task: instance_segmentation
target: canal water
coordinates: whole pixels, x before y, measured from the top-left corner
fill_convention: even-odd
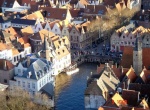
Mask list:
[[[56,78],[55,93],[55,100],[56,110],[84,110],[84,92],[86,88],[87,76],[90,76],[92,71],[93,74],[94,72],[95,74],[96,70],[98,64],[89,63],[85,63],[79,66],[79,72],[69,76],[64,73],[63,74],[59,74]]]

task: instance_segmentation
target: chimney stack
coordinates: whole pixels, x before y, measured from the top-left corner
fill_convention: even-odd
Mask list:
[[[3,69],[6,70],[7,70],[7,66],[5,58],[4,60]]]
[[[123,67],[121,65],[121,74],[123,74],[124,70],[123,72]]]
[[[61,41],[59,41],[60,46],[61,45]]]
[[[27,67],[31,66],[30,65],[30,56],[27,56]]]

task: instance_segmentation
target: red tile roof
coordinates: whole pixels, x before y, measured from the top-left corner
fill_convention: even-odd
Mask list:
[[[126,74],[127,77],[129,77],[127,78],[131,80],[131,82],[135,81],[137,77],[136,73],[135,73],[133,68],[131,66],[130,68]]]
[[[138,102],[139,98],[138,100],[139,92],[132,90],[123,90],[122,92],[122,96],[124,100],[127,100],[127,104],[130,106],[136,106]]]
[[[46,7],[40,7],[40,10],[47,11],[46,18],[51,18],[55,19],[64,20],[66,19],[67,9],[56,8]],[[60,13],[57,13],[58,12]]]
[[[5,64],[6,66],[6,70],[10,70],[14,68],[14,65],[9,61],[4,59],[0,59],[0,68],[1,70],[5,70]]]
[[[121,65],[125,68],[130,68],[131,66],[132,64],[133,66],[133,48],[131,47],[126,47],[128,46],[124,47],[123,56],[122,55]]]

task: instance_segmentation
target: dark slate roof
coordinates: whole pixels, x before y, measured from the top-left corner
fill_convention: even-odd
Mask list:
[[[45,94],[49,97],[55,96],[54,95],[54,87],[52,83],[47,83],[46,85],[42,87],[40,91],[41,91],[43,95],[43,92]]]
[[[45,70],[45,66],[49,71],[50,67],[50,64],[51,66],[50,62],[49,62],[45,59],[40,58],[36,59],[34,59],[30,58],[30,64],[28,68],[27,68],[27,64],[27,60],[26,60],[20,63],[22,64],[24,68],[26,68],[28,69],[24,72],[22,76],[17,76],[20,77],[28,78],[30,72],[31,74],[30,79],[38,80],[39,79],[45,75],[46,74]]]
[[[35,25],[36,21],[37,20],[33,20],[23,19],[15,19],[10,22],[12,23],[18,24],[31,25]]]

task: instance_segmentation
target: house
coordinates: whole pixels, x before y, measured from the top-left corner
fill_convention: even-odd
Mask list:
[[[146,100],[147,99],[142,98],[144,99],[139,99],[139,92],[132,90],[123,90],[122,94],[118,93],[116,93],[101,107],[100,106],[98,110],[111,110],[109,109],[114,110],[148,110],[149,108],[148,104]]]
[[[146,10],[140,10],[139,13],[138,11],[136,15],[135,13],[135,16],[129,21],[132,22],[136,21],[136,22],[139,26],[143,26],[145,28],[150,28],[150,19],[149,18],[150,12]]]
[[[141,9],[144,10],[142,9],[147,10],[149,10],[150,8],[149,6],[150,2],[149,0],[142,0]]]
[[[46,59],[38,58],[31,58],[28,56],[27,55],[26,59],[18,63],[18,65],[16,65],[15,69],[15,73],[14,80],[10,80],[12,83],[10,85],[11,88],[16,87],[22,88],[23,89],[27,91],[32,95],[35,95],[35,93],[39,92],[44,86],[50,83],[51,83],[51,86],[54,87],[54,77],[52,76],[53,72],[52,66],[51,62],[47,61]],[[50,90],[53,91],[55,90]]]
[[[120,82],[118,78],[115,74],[114,72],[108,64],[107,62],[104,67],[100,72],[101,73],[95,74],[93,74],[89,80],[88,78],[88,85],[85,91],[85,95],[84,99],[85,103],[85,108],[88,109],[98,109],[98,106],[101,106],[114,94],[117,87],[117,86]]]
[[[17,19],[17,18],[11,21],[11,26],[14,27],[20,28],[24,28],[28,26],[30,26],[34,27],[37,23],[37,21],[35,20],[21,19]]]
[[[140,40],[136,40],[135,46],[134,48],[132,47],[125,47],[124,50],[121,62],[120,66],[121,65],[125,68],[130,68],[130,67],[132,64],[135,71],[135,72],[139,77],[139,74],[142,72],[144,65],[147,70],[148,70],[150,65],[149,63],[150,59],[148,58],[150,58],[148,54],[149,50],[149,48],[145,48],[143,47],[142,49],[141,45],[141,41]]]
[[[14,12],[19,12],[26,11],[30,8],[27,6],[19,6],[21,5],[17,2],[19,1],[13,0],[4,0],[2,6],[2,12],[5,13],[7,11],[12,12],[16,11]]]
[[[93,37],[91,33],[90,35],[88,32],[87,26],[91,24],[90,23],[88,20],[87,22],[83,22],[82,24],[72,26],[71,30],[70,31],[70,36],[71,48],[75,48],[82,49],[90,45],[91,45],[95,38],[96,37],[98,36]]]
[[[61,72],[66,68],[68,68],[71,64],[71,54],[69,50],[71,49],[68,49],[68,45],[70,45],[68,40],[66,36],[65,38],[61,38],[55,41],[54,40],[54,45],[56,56],[55,69],[57,70],[56,74],[60,73]]]
[[[0,18],[0,29],[4,30],[5,29],[11,26],[11,20],[15,19],[14,18],[14,16],[13,15],[7,16],[1,15]]]
[[[5,59],[0,59],[0,83],[7,85],[11,84],[10,83],[9,80],[12,80],[14,76],[14,65],[9,61]]]
[[[110,42],[111,44],[111,51],[123,52],[121,51],[123,51],[125,46],[129,46],[134,47],[135,43],[137,37],[141,37],[143,39],[142,42],[143,45],[141,46],[145,47],[149,47],[149,36],[148,38],[149,34],[149,29],[145,28],[141,26],[140,26],[136,28],[134,26],[130,26],[133,24],[131,24],[126,27],[123,26],[123,27],[117,30],[112,34]]]
[[[84,8],[89,4],[90,4],[88,1],[84,0],[80,0],[75,4],[74,8],[81,9],[79,8]]]
[[[43,11],[43,16],[49,20],[51,21],[58,20],[68,20],[70,23],[72,19],[72,17],[70,13],[69,9],[54,8],[49,7],[42,7],[39,9]],[[55,13],[55,12],[59,12],[60,13]]]
[[[41,10],[37,11],[36,11],[30,14],[26,14],[28,15],[22,17],[21,19],[35,20],[37,20],[39,22],[44,22],[44,20],[45,20],[43,15],[42,14]]]
[[[48,39],[49,37],[50,43],[52,39],[52,41],[53,41],[57,39],[59,39],[59,37],[58,36],[54,36],[56,35],[52,32],[47,31],[47,30],[44,29],[36,33],[29,37],[31,43],[32,51],[35,52],[39,52],[40,51],[42,47],[42,43],[44,42],[44,37],[45,35]]]
[[[105,5],[87,5],[85,9],[84,7],[84,11],[83,15],[94,16],[92,15],[97,16],[97,15],[100,16],[105,15],[105,14],[107,11],[107,9]]]

